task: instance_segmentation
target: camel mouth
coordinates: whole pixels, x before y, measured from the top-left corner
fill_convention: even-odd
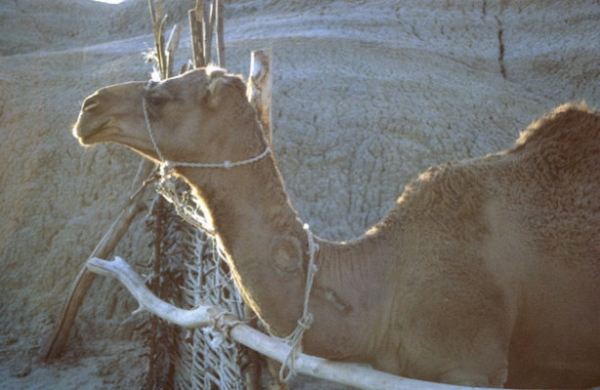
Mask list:
[[[106,132],[110,127],[110,120],[105,120],[101,122],[97,123],[87,123],[80,118],[74,126],[73,129],[73,135],[77,138],[81,145],[87,146],[103,142],[103,139]]]

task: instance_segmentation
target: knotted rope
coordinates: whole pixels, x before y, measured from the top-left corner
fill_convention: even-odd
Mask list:
[[[297,322],[297,326],[291,334],[284,338],[279,339],[291,347],[290,351],[283,362],[279,374],[279,380],[286,383],[290,378],[296,374],[295,363],[297,356],[302,350],[302,339],[304,334],[310,327],[313,321],[313,315],[308,311],[309,299],[314,277],[318,269],[315,263],[315,254],[318,249],[318,245],[314,241],[314,237],[307,223],[302,226],[308,238],[308,250],[309,260],[307,268],[307,272],[305,292],[302,317]]]

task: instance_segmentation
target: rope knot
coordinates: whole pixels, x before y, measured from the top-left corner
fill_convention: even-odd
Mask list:
[[[174,174],[175,168],[175,164],[170,161],[166,160],[161,162],[159,171],[162,178],[166,178],[170,177]]]
[[[304,330],[308,330],[312,324],[313,322],[313,317],[311,313],[307,313],[307,314],[300,318],[297,322],[299,327],[303,329]]]
[[[222,334],[226,335],[227,337],[231,337],[230,335],[231,329],[240,324],[244,324],[244,321],[239,320],[238,318],[232,315],[225,309],[217,308],[211,318],[213,327],[217,330]]]
[[[173,181],[168,179],[163,176],[160,181],[159,184],[162,188],[163,191],[168,191],[170,192],[175,191],[175,184]]]
[[[318,268],[315,263],[315,254],[318,249],[318,245],[314,242],[314,237],[310,229],[308,224],[304,224],[303,228],[307,236],[308,246],[309,262],[307,268],[306,284],[302,317],[297,322],[297,326],[291,334],[282,340],[288,344],[291,348],[282,365],[279,374],[279,379],[283,382],[287,382],[296,372],[294,364],[298,354],[302,352],[302,339],[304,334],[311,326],[313,322],[313,316],[308,310],[310,294],[314,278]]]

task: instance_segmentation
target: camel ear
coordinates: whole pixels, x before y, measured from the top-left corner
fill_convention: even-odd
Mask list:
[[[231,101],[229,100],[238,101],[239,98],[247,102],[246,93],[246,85],[241,77],[225,75],[224,71],[218,70],[220,71],[213,71],[210,75],[210,79],[208,87],[206,89],[203,101],[209,108],[216,108],[224,102],[224,100]]]
[[[215,108],[219,105],[220,99],[223,92],[225,81],[221,78],[216,78],[211,81],[206,92],[205,101],[210,108]]]

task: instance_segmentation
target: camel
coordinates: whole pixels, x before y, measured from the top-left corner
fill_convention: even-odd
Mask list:
[[[563,105],[529,125],[510,149],[480,158],[432,167],[407,186],[388,214],[360,237],[346,242],[331,242],[308,234],[284,190],[283,180],[254,110],[247,100],[243,78],[209,66],[160,82],[132,82],[102,88],[85,100],[72,134],[85,146],[108,142],[119,143],[166,167],[189,184],[202,204],[232,267],[233,278],[246,303],[254,310],[272,334],[281,338],[293,331],[302,315],[311,253],[317,269],[307,305],[313,320],[302,341],[303,352],[328,359],[366,363],[381,371],[412,378],[461,385],[521,388],[587,388],[600,383],[600,114],[579,103]]]

